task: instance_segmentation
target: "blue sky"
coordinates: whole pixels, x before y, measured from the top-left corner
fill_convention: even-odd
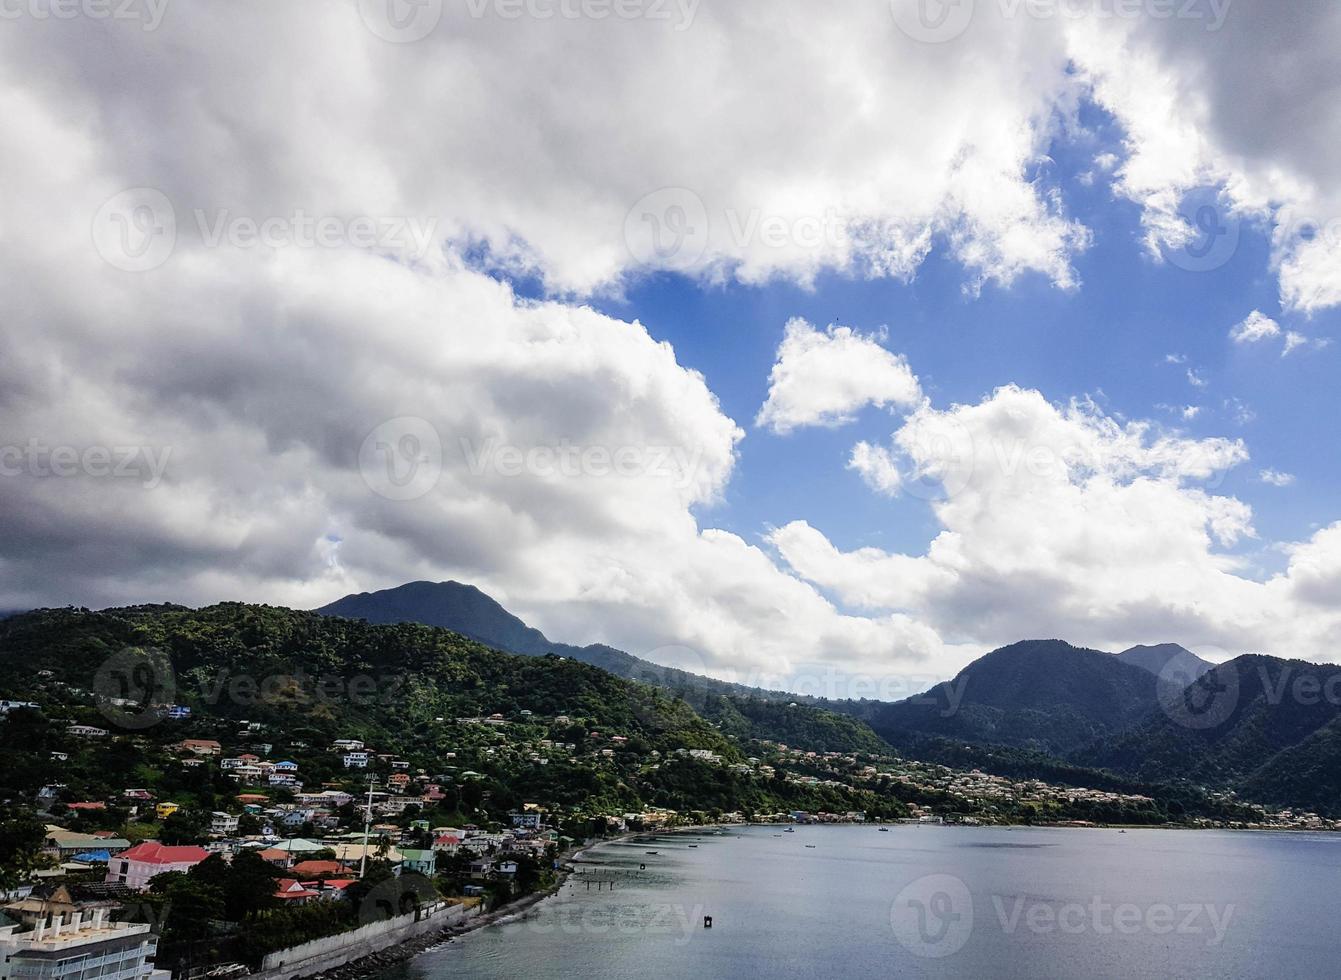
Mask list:
[[[0,607],[249,600],[313,609],[344,595],[422,579],[471,581],[556,639],[610,644],[718,674],[791,673],[807,663],[870,676],[943,677],[992,647],[1043,634],[1106,649],[1175,639],[1214,659],[1254,650],[1333,660],[1341,647],[1338,369],[1341,281],[1341,5],[1305,0],[1293,5],[1141,2],[1064,10],[978,0],[929,37],[912,0],[702,2],[668,20],[636,2],[614,16],[519,16],[497,4],[418,3],[408,21],[378,18],[398,3],[301,5],[242,0],[245,16],[189,5],[164,18],[16,18],[0,36],[0,145],[11,191],[1,203],[0,283],[12,314],[0,336]],[[627,472],[552,466],[569,449],[633,460]],[[1016,466],[999,453],[1021,445],[1069,465]],[[817,221],[826,234],[807,243],[796,231]]]
[[[978,401],[1008,382],[1037,389],[1055,403],[1092,395],[1109,414],[1153,421],[1199,436],[1245,439],[1253,460],[1225,474],[1221,489],[1251,504],[1261,539],[1237,546],[1266,572],[1280,571],[1285,557],[1262,542],[1303,539],[1336,516],[1334,487],[1341,478],[1341,455],[1328,449],[1341,443],[1341,346],[1302,350],[1281,358],[1279,345],[1236,345],[1229,330],[1255,309],[1315,338],[1335,337],[1341,314],[1282,315],[1266,227],[1235,218],[1239,244],[1223,266],[1192,272],[1144,252],[1139,207],[1117,198],[1103,181],[1087,187],[1079,179],[1100,152],[1122,150],[1099,110],[1089,109],[1086,138],[1055,143],[1039,179],[1061,190],[1068,210],[1093,230],[1093,245],[1074,260],[1082,283],[1075,291],[1060,290],[1040,274],[1027,275],[1006,287],[988,283],[978,293],[966,292],[964,268],[938,245],[910,283],[824,274],[811,289],[785,282],[764,285],[710,284],[669,272],[646,277],[619,299],[594,303],[609,315],[640,320],[654,337],[672,344],[681,363],[703,373],[726,413],[748,430],[737,469],[722,505],[700,508],[700,520],[757,540],[765,527],[804,516],[844,550],[868,546],[914,552],[924,547],[939,528],[923,500],[877,498],[844,463],[854,440],[886,440],[896,420],[887,411],[867,407],[855,425],[834,430],[815,427],[780,436],[752,425],[768,391],[768,374],[787,319],[798,315],[817,325],[838,324],[869,332],[885,329],[884,346],[906,356],[936,407]],[[1256,478],[1265,467],[1295,475],[1295,485],[1275,488]],[[1201,405],[1200,415],[1187,421],[1168,409]],[[1207,382],[1203,389],[1188,381],[1190,368]],[[1186,363],[1168,363],[1170,353],[1186,357]],[[1240,406],[1256,417],[1244,422]]]

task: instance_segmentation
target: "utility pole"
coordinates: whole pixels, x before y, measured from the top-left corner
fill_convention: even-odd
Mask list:
[[[364,877],[365,873],[372,813],[371,809],[372,805],[373,788],[376,782],[376,775],[368,775],[368,793],[365,814],[365,823],[359,875],[360,880]]]

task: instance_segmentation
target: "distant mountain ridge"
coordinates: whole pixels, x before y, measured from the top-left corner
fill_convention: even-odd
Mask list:
[[[1074,767],[1075,778],[1091,782],[1096,769],[1149,781],[1177,779],[1238,792],[1262,802],[1341,814],[1341,667],[1251,655],[1216,666],[1174,643],[1132,647],[1114,655],[1053,639],[1021,641],[992,651],[925,693],[897,702],[826,700],[746,687],[658,665],[605,645],[577,647],[551,641],[475,587],[454,582],[418,582],[381,592],[350,595],[317,611],[381,624],[412,622],[445,627],[500,650],[534,656],[563,656],[675,692],[722,731],[802,745],[804,739],[832,746],[869,745],[876,737],[912,757],[970,764],[1016,776],[1029,767],[1051,769],[1053,778],[1065,778],[1066,767]],[[1330,693],[1334,696],[1299,696],[1299,683]],[[1233,711],[1213,708],[1230,691]]]
[[[849,712],[834,712],[829,705],[781,691],[770,691],[739,685],[669,667],[665,667],[602,644],[579,647],[551,641],[478,588],[450,580],[442,583],[416,582],[378,592],[354,594],[316,610],[317,614],[364,620],[372,624],[414,623],[445,628],[501,651],[527,656],[560,656],[598,667],[624,679],[641,682],[673,692],[709,721],[737,737],[759,737],[821,751],[888,751],[878,736]]]

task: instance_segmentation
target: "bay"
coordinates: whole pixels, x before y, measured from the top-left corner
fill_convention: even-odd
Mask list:
[[[583,852],[562,891],[520,918],[477,931],[396,968],[395,980],[445,980],[449,977],[568,978],[930,977],[1074,978],[1079,977],[1324,978],[1341,972],[1341,835],[1128,829],[988,828],[801,826],[792,834],[770,827],[733,828],[720,833],[674,834],[608,843]]]

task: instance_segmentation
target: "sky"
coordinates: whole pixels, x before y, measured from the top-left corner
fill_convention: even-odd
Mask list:
[[[471,581],[558,641],[608,643],[659,662],[741,681],[835,695],[896,696],[950,675],[986,650],[1025,638],[1057,637],[1100,649],[1176,641],[1216,661],[1248,651],[1336,662],[1341,631],[1341,391],[1341,157],[1341,7],[1239,0],[888,0],[818,5],[797,0],[364,0],[191,6],[166,0],[17,0],[0,12],[0,296],[0,608],[240,600],[313,608],[345,595],[422,579]]]

